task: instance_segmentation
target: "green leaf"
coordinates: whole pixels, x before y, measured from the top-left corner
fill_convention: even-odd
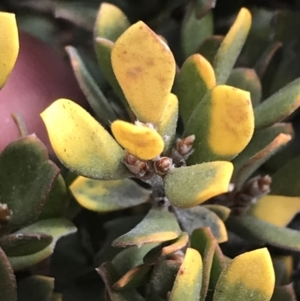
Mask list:
[[[91,107],[95,113],[97,117],[101,123],[108,125],[117,118],[110,105],[102,92],[95,81],[90,74],[81,58],[77,49],[71,46],[67,46],[66,49],[75,75],[77,80],[80,87],[84,93]]]
[[[210,229],[211,228],[198,228],[193,231],[191,238],[191,247],[197,250],[201,254],[203,261],[203,273],[201,290],[200,295],[200,301],[204,301],[207,295],[209,287],[210,276],[213,260],[217,242]]]
[[[115,42],[120,35],[130,26],[130,24],[127,18],[123,12],[116,6],[112,4],[103,2],[105,3],[101,3],[98,13],[94,30],[94,39],[101,37]]]
[[[200,19],[202,17],[211,9],[215,7],[216,1],[217,0],[196,0],[195,4],[195,8],[196,18]]]
[[[62,217],[66,208],[68,199],[67,194],[67,189],[65,181],[61,174],[56,178],[56,179],[53,186],[51,191],[49,194],[48,200],[41,214],[39,215],[38,220],[40,220],[50,218]]]
[[[262,95],[262,88],[260,80],[257,75],[254,69],[246,68],[237,68],[233,69],[228,79],[226,84],[243,90],[248,91],[250,92],[251,102],[253,107],[255,107],[260,104],[261,99]]]
[[[67,235],[76,231],[75,226],[69,221],[63,218],[51,218],[53,219],[48,219],[36,222],[25,228],[23,228],[15,233],[16,234],[37,233],[35,232],[46,233],[52,236],[53,240],[51,244],[47,247],[40,251],[30,255],[23,256],[9,257],[9,260],[14,270],[17,271],[22,269],[27,268],[40,262],[48,257],[52,254],[57,241],[63,236]]]
[[[9,257],[29,255],[40,251],[50,245],[53,239],[52,236],[44,233],[29,233],[27,234],[14,234],[6,235],[0,239],[0,245],[3,250]]]
[[[8,224],[1,227],[0,233],[8,232],[28,224],[36,219],[39,215],[44,207],[54,182],[59,172],[58,167],[48,159],[47,149],[35,135],[31,135],[17,140],[8,145],[4,150],[0,156],[0,201],[7,205],[12,214]]]
[[[170,92],[169,99],[169,100],[166,105],[162,114],[162,116],[157,128],[157,132],[163,137],[164,143],[164,149],[163,153],[168,154],[174,143],[175,138],[176,134],[177,125],[178,117],[178,100],[176,95],[171,93]]]
[[[216,214],[202,206],[198,206],[188,209],[176,209],[176,214],[183,230],[187,232],[191,235],[196,228],[200,228],[209,227],[212,233],[216,239],[219,243],[227,241],[227,232],[225,226],[223,222]]]
[[[213,17],[211,12],[209,12],[201,18],[196,18],[195,4],[192,2],[190,2],[190,5],[187,11],[182,24],[181,38],[184,57],[187,57],[197,52],[197,50],[200,45],[205,39],[213,34],[214,26],[213,21]]]
[[[225,221],[230,215],[231,210],[227,207],[222,205],[212,204],[208,204],[210,205],[202,205],[206,208],[213,212],[223,221]]]
[[[133,115],[128,103],[118,82],[113,71],[111,63],[111,54],[114,43],[111,41],[104,38],[100,38],[98,37],[95,41],[95,49],[98,62],[99,66],[105,77],[108,82],[114,91],[121,101],[123,105],[129,113],[129,115]]]
[[[199,54],[194,54],[189,57],[183,64],[181,69],[177,80],[176,93],[178,97],[179,103],[179,111],[185,125],[187,124],[190,117],[198,104],[202,99],[207,92],[209,90],[214,87],[216,83],[214,71],[212,67],[208,61],[204,57]]]
[[[137,288],[143,285],[148,283],[150,275],[151,269],[152,271],[152,266],[148,265],[140,265],[130,270],[118,280],[118,281],[114,283],[113,288],[114,290],[119,291],[125,291],[131,289]]]
[[[199,53],[203,56],[212,64],[213,64],[214,59],[217,52],[220,47],[221,44],[224,39],[224,36],[218,35],[212,35],[203,41],[199,47],[198,52]]]
[[[260,129],[274,124],[283,120],[296,110],[300,104],[300,77],[284,87],[264,101],[254,110],[255,118],[255,128]]]
[[[265,248],[245,253],[234,258],[223,271],[220,276],[215,291],[213,301],[226,301],[230,300],[241,301],[269,301],[273,293],[275,282],[275,276],[270,255],[267,249]]]
[[[145,300],[137,291],[133,289],[126,291],[122,292],[118,292],[113,289],[112,287],[114,283],[118,280],[118,274],[114,268],[111,263],[107,262],[103,264],[97,270],[105,284],[107,292],[108,295],[111,300],[116,301],[145,301]]]
[[[282,43],[277,41],[275,42],[274,42],[267,47],[261,55],[254,67],[255,70],[257,75],[260,79],[262,79],[270,63],[279,49],[281,49],[282,45]]]
[[[124,157],[124,151],[107,131],[86,111],[78,105],[70,100],[66,99],[59,99],[50,105],[41,115],[43,120],[46,125],[50,141],[56,154],[66,167],[79,174],[91,178],[109,180],[114,180],[126,177],[130,175],[129,171],[123,163]],[[55,120],[52,116],[56,116]]]
[[[184,136],[195,135],[194,147],[194,151],[188,160],[188,164],[192,164],[217,160],[231,160],[243,150],[249,142],[253,134],[254,128],[254,115],[249,92],[225,85],[219,85],[210,90],[194,110],[185,129]]]
[[[299,155],[289,161],[281,168],[274,174],[272,175],[272,179],[271,188],[272,194],[290,196],[300,196],[300,155]]]
[[[180,228],[174,215],[169,212],[168,208],[165,207],[161,208],[152,208],[141,222],[133,229],[129,232],[121,236],[112,242],[113,247],[123,247],[135,245],[140,246],[144,244],[151,243],[158,243],[177,238],[181,233]]]
[[[112,181],[103,181],[90,179],[82,177],[79,177],[71,184],[70,189],[75,198],[80,205],[89,210],[100,212],[109,212],[128,208],[139,205],[148,201],[150,193],[150,191],[143,188],[135,182],[129,179],[125,179]]]
[[[47,277],[43,276],[35,275],[26,278],[22,280],[18,283],[18,300],[21,301],[49,301],[52,299],[50,299],[53,293],[54,287],[54,278]]]
[[[250,215],[244,215],[241,217],[231,217],[226,221],[226,225],[229,230],[250,241],[257,243],[263,242],[284,249],[296,251],[300,251],[300,235],[299,231],[294,230],[287,228],[277,226],[260,220]]]
[[[15,276],[12,268],[4,252],[0,246],[0,283],[1,301],[17,301],[17,293],[16,288],[17,286]]]
[[[272,256],[273,265],[275,273],[276,285],[276,286],[283,285],[291,283],[293,274],[294,266],[293,268],[294,262],[294,260],[292,256]]]
[[[187,248],[183,263],[180,267],[176,277],[174,283],[169,299],[171,301],[180,301],[185,300],[194,301],[198,301],[199,299],[201,287],[203,270],[202,261],[201,255],[195,249]]]
[[[180,267],[181,263],[178,262],[174,260],[163,260],[165,261],[160,261],[156,263],[153,269],[149,283],[149,287],[151,291],[151,293],[157,296],[159,296],[167,299],[167,295],[169,291],[171,291],[177,274]]]
[[[226,82],[237,59],[246,40],[249,31],[251,26],[251,14],[246,8],[242,8],[239,13],[234,23],[225,37],[220,46],[218,50],[214,59],[213,65],[216,75],[217,83],[222,84]]]
[[[253,136],[251,140],[244,150],[235,158],[234,158],[232,162],[234,165],[234,172],[233,181],[240,187],[251,174],[256,170],[265,162],[275,153],[289,142],[293,133],[293,129],[291,124],[279,123],[267,128],[260,130],[255,131]]]
[[[189,236],[187,232],[182,232],[180,236],[176,239],[173,241],[169,241],[161,244],[157,246],[152,249],[146,254],[144,258],[144,262],[148,264],[152,264],[158,261],[164,260],[169,256],[182,249],[186,247],[189,242]]]
[[[142,246],[141,247],[137,246],[128,247],[117,254],[111,262],[116,270],[119,274],[119,275],[123,275],[133,268],[143,264],[143,259],[146,254],[158,244],[146,244]]]
[[[220,161],[215,161],[186,167],[170,169],[172,170],[164,177],[166,194],[170,202],[175,206],[185,208],[195,206],[213,197],[222,193],[228,192],[230,180],[233,169],[230,162]]]
[[[0,26],[1,30],[0,39],[0,50],[1,48],[0,57],[0,63],[1,67],[0,78],[0,90],[2,89],[8,78],[11,73],[17,59],[18,54],[19,50],[19,42],[18,31],[15,14],[3,12],[0,12]]]

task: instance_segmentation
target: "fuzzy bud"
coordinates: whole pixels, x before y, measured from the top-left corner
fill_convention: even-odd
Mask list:
[[[167,174],[173,167],[173,162],[171,158],[167,157],[160,157],[160,158],[154,161],[153,163],[153,167],[155,171],[158,175],[163,176]]]
[[[8,204],[4,204],[0,203],[0,225],[6,225],[9,221],[11,217],[12,213],[9,209],[7,205]]]
[[[177,151],[185,160],[192,154],[193,150],[193,144],[195,140],[195,135],[191,135],[187,137],[182,139],[178,139],[176,145],[176,149]]]
[[[125,157],[125,164],[130,171],[134,174],[139,177],[144,177],[148,171],[148,164],[135,156],[129,153],[127,153]]]

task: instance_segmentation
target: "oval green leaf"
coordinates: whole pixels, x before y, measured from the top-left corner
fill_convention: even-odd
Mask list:
[[[135,182],[129,179],[116,180],[112,181],[103,181],[90,179],[82,177],[78,177],[70,186],[71,191],[78,203],[86,209],[98,212],[109,212],[128,208],[139,205],[148,201],[150,193],[150,191],[143,188]]]
[[[98,179],[111,180],[123,178],[130,174],[123,162],[124,158],[124,151],[110,135],[88,112],[72,101],[65,99],[59,99],[49,106],[41,115],[43,120],[46,125],[49,137],[54,150],[58,157],[66,167],[79,174],[91,178]]]
[[[239,13],[234,23],[227,34],[221,44],[214,58],[213,66],[216,74],[217,84],[224,84],[227,80],[236,61],[239,55],[248,35],[251,25],[251,14],[246,8],[242,8]]]
[[[222,193],[228,192],[231,176],[234,168],[230,162],[222,161],[216,161],[185,167],[172,169],[164,178],[165,184],[166,195],[171,203],[176,206],[183,208],[192,207],[197,205],[213,197]]]

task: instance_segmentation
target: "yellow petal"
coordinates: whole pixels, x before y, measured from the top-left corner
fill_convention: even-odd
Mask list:
[[[77,104],[67,99],[59,99],[49,106],[41,115],[47,129],[50,141],[56,154],[62,163],[79,174],[91,178],[109,180],[120,179],[130,174],[123,162],[124,160],[124,152],[122,149],[104,128],[87,112]]]
[[[19,49],[19,45],[18,30],[15,17],[15,14],[10,13],[0,12],[0,89],[3,87],[15,64],[18,55]]]
[[[278,226],[286,226],[300,210],[300,197],[294,197],[274,195],[267,195],[262,198],[254,205],[250,209],[249,213],[261,220]]]
[[[139,158],[143,160],[149,160],[154,158],[161,154],[164,147],[164,143],[162,137],[153,129],[149,128],[145,126],[141,126],[135,125],[121,120],[117,120],[112,123],[111,128],[114,136],[121,146],[129,152]]]
[[[140,121],[145,122],[151,122],[156,125],[161,117],[169,96],[175,75],[176,66],[174,57],[168,46],[146,25],[141,21],[136,23],[123,33],[116,42],[112,51],[111,60],[112,58],[112,66],[117,79],[132,110]]]

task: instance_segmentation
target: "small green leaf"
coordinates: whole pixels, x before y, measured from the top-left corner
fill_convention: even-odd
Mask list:
[[[0,26],[1,30],[0,37],[0,64],[1,68],[0,77],[0,91],[8,79],[8,78],[16,62],[19,50],[19,42],[18,31],[15,14],[3,12],[0,12]]]
[[[268,67],[274,56],[277,52],[282,46],[282,43],[277,41],[269,45],[262,54],[256,63],[254,68],[258,77],[261,79],[262,79]]]
[[[212,67],[208,61],[204,57],[199,54],[194,54],[189,57],[183,64],[179,74],[177,84],[176,91],[179,101],[179,111],[185,125],[187,124],[190,117],[198,104],[202,99],[207,92],[214,87],[216,83],[214,71]]]
[[[294,266],[294,261],[292,256],[286,256],[282,255],[284,256],[272,256],[273,265],[275,273],[276,285],[276,286],[283,285],[291,283],[293,274]]]
[[[130,24],[127,18],[121,10],[116,6],[112,4],[103,2],[100,6],[98,13],[94,30],[94,39],[101,37],[115,42],[120,35],[130,26]]]
[[[0,246],[0,283],[1,301],[17,301],[17,292],[16,290],[17,286],[15,276],[12,268],[4,252]]]
[[[234,258],[223,271],[220,276],[215,291],[213,301],[226,301],[230,300],[241,301],[270,301],[274,289],[275,281],[275,276],[270,255],[267,249],[264,248],[245,253]]]
[[[129,113],[129,115],[133,115],[128,103],[118,82],[113,71],[111,61],[111,54],[114,44],[113,42],[104,38],[100,38],[98,37],[95,41],[95,49],[98,62],[99,66],[105,77],[108,82],[114,91],[121,101],[123,105]]]
[[[200,301],[204,301],[206,297],[208,292],[210,276],[213,260],[217,242],[210,229],[211,228],[198,228],[193,231],[191,238],[191,247],[197,250],[201,254],[203,261],[203,273],[201,290],[200,295]]]
[[[209,227],[211,231],[215,238],[219,243],[227,241],[228,235],[227,237],[227,232],[225,226],[223,222],[216,214],[202,206],[198,206],[188,209],[177,209],[176,207],[176,212],[177,216],[182,228],[191,235],[196,228],[200,228]]]
[[[180,267],[181,263],[178,262],[174,260],[163,260],[165,261],[160,261],[156,263],[154,267],[152,272],[151,277],[149,284],[150,289],[152,294],[162,297],[167,299],[167,295],[169,291],[171,291],[177,274]],[[158,299],[154,299],[155,301]]]
[[[168,101],[162,114],[162,116],[157,128],[157,132],[160,134],[164,141],[164,149],[163,153],[168,154],[168,153],[172,147],[175,139],[177,125],[178,117],[178,101],[177,96],[171,93],[170,93]]]
[[[208,205],[202,205],[206,208],[213,212],[223,221],[225,221],[229,216],[231,211],[228,207],[221,205],[214,204],[210,204]]]
[[[293,129],[291,124],[279,123],[267,128],[260,130],[255,131],[249,143],[246,147],[237,157],[233,159],[234,169],[234,177],[233,175],[234,182],[238,181],[238,185],[243,184],[246,179],[271,156],[290,141],[291,137],[293,134]]]
[[[118,280],[118,281],[114,283],[113,288],[114,290],[119,291],[125,291],[131,289],[138,288],[138,287],[148,283],[152,266],[148,265],[140,265],[130,270]]]
[[[117,118],[110,105],[102,92],[90,73],[89,72],[81,58],[77,49],[71,46],[67,46],[66,49],[75,75],[77,80],[80,87],[84,93],[91,107],[95,113],[97,117],[101,123],[108,125]]]
[[[66,99],[59,99],[50,105],[41,115],[43,120],[46,125],[49,137],[55,153],[65,166],[79,174],[91,178],[109,180],[114,180],[126,177],[130,175],[129,171],[126,167],[123,162],[125,154],[123,150],[106,130],[86,111],[78,105],[70,100]],[[55,120],[52,116],[56,116]]]
[[[143,259],[146,254],[158,244],[146,244],[142,246],[135,246],[129,247],[123,250],[117,254],[111,262],[115,268],[119,275],[123,275],[133,268],[143,264]]]
[[[300,104],[300,77],[284,87],[264,101],[254,110],[255,118],[255,128],[260,129],[274,124],[283,120],[296,110]]]
[[[197,50],[200,45],[205,39],[213,34],[214,27],[213,22],[213,17],[211,12],[209,12],[201,18],[197,18],[195,9],[196,9],[194,2],[190,2],[190,5],[187,11],[183,21],[182,26],[181,37],[184,57],[187,57],[197,52]]]
[[[165,181],[165,188],[167,197],[172,204],[179,207],[184,208],[195,206],[213,197],[222,193],[228,192],[230,180],[233,169],[231,162],[221,161],[216,161],[185,167],[172,169],[164,179]]]
[[[248,91],[250,92],[251,102],[253,107],[255,107],[260,104],[261,99],[262,95],[262,88],[260,80],[257,75],[254,69],[246,68],[237,68],[233,69],[228,79],[226,84],[243,90]]]
[[[52,236],[44,233],[31,233],[25,234],[19,233],[17,234],[12,234],[4,236],[0,240],[0,245],[3,250],[9,257],[29,255],[40,251],[50,245],[53,239]]]
[[[71,184],[70,189],[75,198],[80,205],[89,210],[100,212],[109,212],[128,208],[139,205],[148,201],[150,191],[143,188],[135,182],[129,179],[125,179],[112,181],[107,181],[95,180],[82,177],[79,177]]]
[[[195,135],[196,137],[194,144],[194,153],[188,158],[188,164],[192,164],[217,160],[231,160],[241,152],[248,144],[253,134],[254,128],[254,115],[249,92],[225,85],[219,85],[210,90],[194,110],[185,129],[184,136]]]
[[[216,1],[217,0],[196,0],[195,5],[196,18],[200,19],[202,17],[210,10],[215,7]]]
[[[18,300],[23,301],[49,301],[53,299],[50,299],[53,293],[54,287],[54,278],[47,277],[43,276],[36,275],[25,278],[18,283]]]
[[[40,220],[50,218],[62,217],[66,208],[68,199],[67,194],[67,189],[65,181],[61,174],[56,178],[56,179],[52,188],[45,206],[43,209],[42,213],[39,215],[38,220]]]
[[[226,221],[226,225],[229,230],[234,232],[240,236],[250,241],[257,243],[263,242],[284,249],[296,251],[300,251],[300,235],[299,231],[277,226],[260,220],[253,216],[249,215],[244,215],[241,217],[231,217]]]
[[[185,300],[194,301],[198,301],[199,299],[201,287],[202,279],[203,268],[201,256],[196,249],[188,248],[185,255],[183,263],[180,267],[176,277],[174,283],[169,299],[171,301],[180,301]]]
[[[296,197],[300,195],[300,154],[294,158],[290,160],[284,165],[274,174],[272,175],[272,179],[271,188],[272,194],[288,196],[294,196]]]
[[[118,292],[113,289],[112,287],[114,283],[118,280],[118,274],[111,263],[107,262],[103,264],[97,270],[105,284],[106,288],[106,290],[110,299],[110,300],[117,301],[145,301],[145,300],[137,291],[133,289],[126,291],[122,292]]]
[[[242,8],[239,13],[234,23],[225,37],[220,46],[218,50],[214,59],[213,66],[216,74],[217,84],[224,84],[227,80],[236,61],[246,40],[249,31],[251,26],[251,14],[246,8]]]
[[[291,136],[289,135],[283,134],[279,134],[272,142],[249,159],[237,172],[235,176],[236,180],[235,183],[237,188],[242,186],[242,185],[256,170],[274,154],[281,149],[291,140]]]
[[[35,135],[24,137],[13,142],[6,147],[0,156],[0,201],[7,205],[12,214],[8,224],[1,227],[0,233],[8,232],[28,224],[36,219],[39,215],[44,207],[53,184],[59,172],[58,167],[48,159],[47,149]]]
[[[51,244],[47,247],[40,251],[29,255],[23,256],[9,257],[9,260],[14,270],[17,271],[22,269],[27,268],[38,263],[48,257],[52,254],[57,241],[63,236],[67,235],[76,231],[75,226],[69,221],[63,218],[51,218],[53,219],[48,219],[36,222],[25,228],[23,228],[15,233],[16,234],[37,233],[35,232],[46,233],[52,236],[53,240]]]
[[[152,208],[141,222],[133,229],[129,232],[121,236],[115,240],[112,244],[115,247],[123,247],[135,245],[140,246],[144,244],[151,243],[158,243],[177,238],[181,233],[180,228],[174,215],[169,212],[168,208],[162,207],[164,208]]]
[[[224,36],[218,35],[213,35],[209,37],[202,42],[198,50],[198,54],[199,53],[203,56],[212,64],[213,64],[214,59],[217,52],[220,47],[221,44],[224,39]]]
[[[186,247],[189,242],[189,236],[187,232],[182,232],[180,236],[176,239],[174,241],[170,241],[163,243],[152,249],[146,254],[144,258],[144,262],[148,264],[152,264],[160,260],[164,260],[170,255]]]

